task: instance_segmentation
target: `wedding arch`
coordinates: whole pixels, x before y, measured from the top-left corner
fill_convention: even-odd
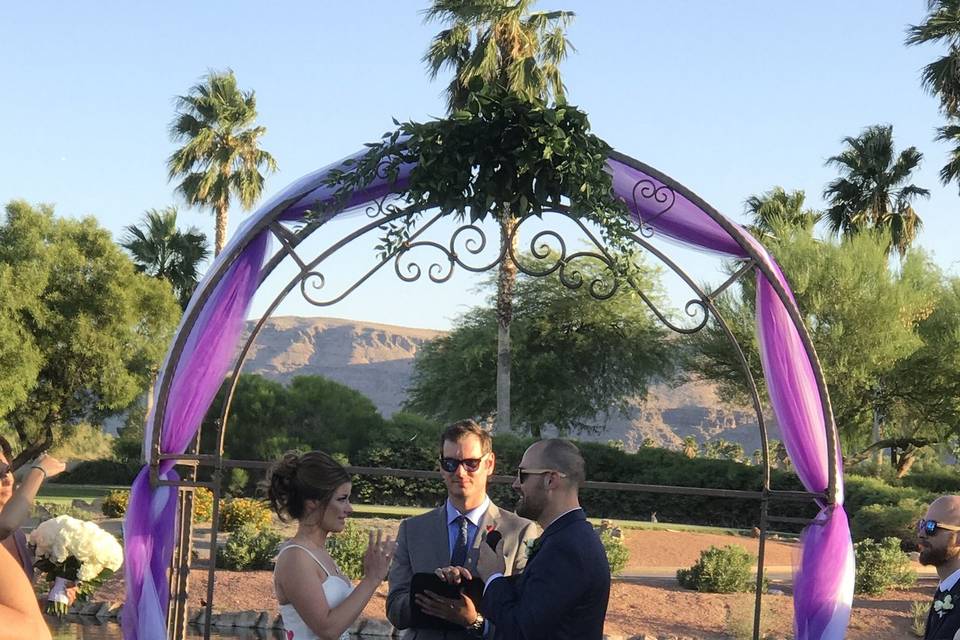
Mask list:
[[[214,554],[223,469],[240,466],[262,466],[267,463],[223,459],[223,435],[240,370],[259,331],[278,305],[296,288],[310,303],[323,307],[347,297],[378,270],[392,263],[398,277],[408,281],[419,279],[424,270],[408,260],[414,250],[426,248],[442,255],[425,273],[434,283],[448,280],[456,267],[477,272],[493,268],[503,260],[512,260],[520,270],[537,277],[556,272],[569,288],[585,286],[593,297],[603,299],[617,283],[584,282],[574,263],[585,257],[614,268],[612,256],[584,221],[560,204],[543,214],[569,220],[592,244],[589,250],[570,252],[560,232],[550,227],[535,234],[530,249],[537,257],[556,259],[546,267],[525,265],[508,241],[494,258],[474,265],[487,243],[482,230],[474,224],[461,224],[445,244],[422,236],[444,214],[426,212],[414,234],[339,294],[328,298],[316,297],[325,280],[319,265],[352,242],[412,213],[399,203],[414,165],[402,165],[396,175],[380,175],[326,216],[311,215],[336,197],[328,176],[346,166],[347,158],[300,178],[271,199],[247,219],[209,269],[188,306],[157,379],[153,406],[145,428],[144,457],[148,462],[134,481],[124,528],[126,595],[122,623],[125,640],[181,637],[185,629],[192,521],[177,514],[192,512],[193,489],[208,486],[214,494],[210,572],[206,602],[207,638],[214,591]],[[679,333],[695,333],[713,319],[732,342],[751,393],[762,442],[763,483],[758,491],[593,482],[596,488],[754,499],[760,503],[758,585],[762,579],[765,539],[771,522],[803,523],[802,551],[794,570],[795,637],[802,640],[843,638],[849,620],[854,578],[853,550],[845,511],[839,443],[823,372],[789,286],[778,265],[759,242],[680,183],[637,160],[615,152],[606,159],[615,195],[625,203],[633,226],[630,241],[682,279],[695,296],[685,307],[694,324],[678,325],[640,290],[639,296],[665,325]],[[742,350],[715,305],[716,297],[741,278],[756,278],[756,329],[766,387],[786,450],[806,491],[783,491],[771,489],[766,429],[757,388]],[[738,267],[728,280],[712,291],[705,291],[654,243],[658,236],[735,261]],[[292,264],[296,274],[281,289],[248,336],[242,342],[252,297],[281,263]],[[324,232],[326,223],[355,213],[356,228],[313,258],[297,252],[307,237]],[[222,411],[214,453],[199,452],[199,426],[226,378],[230,389]],[[769,515],[771,501],[813,501],[819,513],[811,520]],[[762,590],[757,588],[754,635],[758,639]],[[212,467],[213,481],[198,481],[197,466]],[[397,470],[350,468],[353,473],[402,474]],[[557,245],[555,252],[545,250],[547,240]]]

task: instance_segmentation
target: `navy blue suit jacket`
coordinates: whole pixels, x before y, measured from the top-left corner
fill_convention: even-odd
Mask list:
[[[523,574],[493,580],[486,589],[481,604],[481,612],[496,625],[498,638],[505,640],[601,640],[611,584],[610,569],[602,543],[580,508],[563,516],[549,526],[541,537],[538,552],[529,560]]]

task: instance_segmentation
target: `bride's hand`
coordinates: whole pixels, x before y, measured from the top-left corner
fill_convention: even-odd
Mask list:
[[[384,536],[382,529],[373,530],[369,531],[369,543],[363,560],[364,570],[364,577],[379,583],[386,579],[394,552],[397,544],[388,536]]]

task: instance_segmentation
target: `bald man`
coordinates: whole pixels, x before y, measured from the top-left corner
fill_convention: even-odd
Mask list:
[[[503,576],[505,563],[501,544],[494,550],[482,544],[475,572],[486,582],[480,610],[496,626],[498,637],[505,640],[601,640],[611,584],[610,570],[602,543],[580,507],[578,491],[585,478],[583,458],[575,445],[561,438],[537,441],[525,451],[512,487],[520,494],[516,509],[518,515],[537,521],[545,532],[531,546],[525,571],[517,576]],[[439,572],[449,582],[456,583],[473,578],[469,570],[459,567],[447,567]]]
[[[940,582],[927,621],[924,638],[928,640],[960,640],[960,496],[941,496],[930,505],[925,516],[917,525],[921,564],[935,566]]]

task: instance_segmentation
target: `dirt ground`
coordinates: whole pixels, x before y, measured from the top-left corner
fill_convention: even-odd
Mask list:
[[[606,632],[628,636],[645,633],[661,637],[670,635],[709,639],[748,637],[752,627],[754,601],[751,594],[703,594],[682,589],[670,577],[624,577],[614,581],[607,615]],[[669,531],[625,531],[625,537],[632,556],[626,573],[646,567],[679,567],[692,565],[702,550],[711,545],[738,544],[755,553],[757,540],[742,537]],[[890,592],[878,597],[856,599],[848,635],[849,640],[891,640],[911,637],[911,601],[926,601],[935,587],[931,581],[922,582],[912,590]],[[277,610],[270,571],[241,572],[217,571],[214,601],[217,611]],[[768,637],[787,638],[792,637],[792,603],[787,585],[787,595],[764,595],[764,630]],[[787,543],[773,542],[767,544],[766,564],[773,566],[790,565],[795,546]],[[191,573],[190,607],[200,607],[206,596],[206,570],[196,570]],[[116,577],[98,591],[95,600],[118,601],[123,599],[122,577]],[[386,585],[384,584],[365,609],[365,617],[384,618]]]

